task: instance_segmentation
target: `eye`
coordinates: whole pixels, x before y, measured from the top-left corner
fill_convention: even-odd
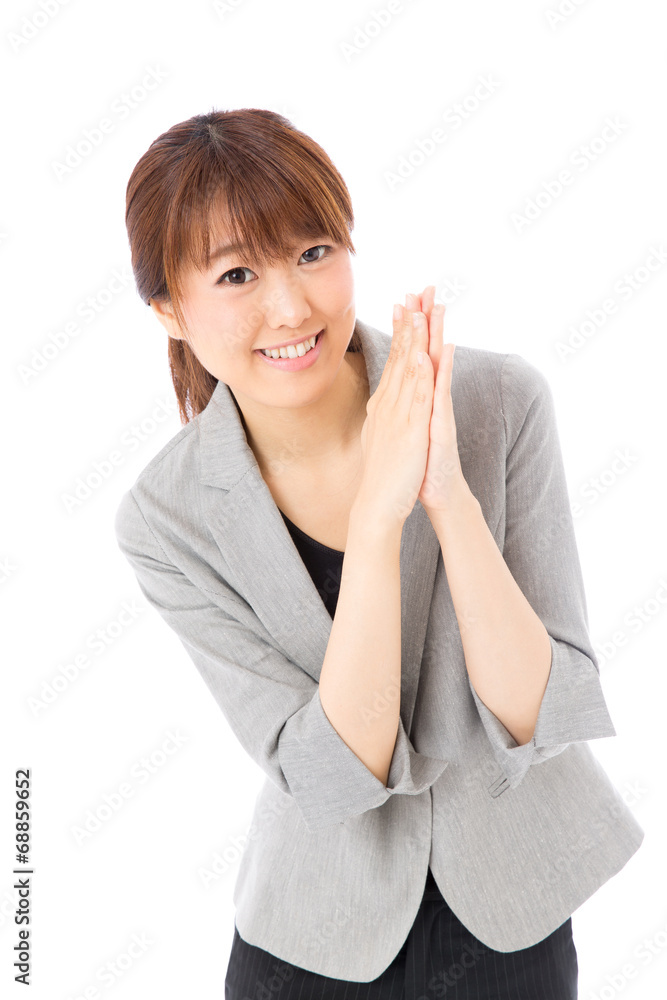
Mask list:
[[[324,251],[322,255],[313,261],[306,261],[306,263],[310,263],[319,260],[323,259],[328,256],[333,252],[333,247],[331,246],[321,244],[306,250],[302,256],[305,254],[309,254],[316,250],[322,249]]]
[[[220,285],[225,283],[238,286],[249,283],[248,281],[244,281],[234,280],[243,272],[249,272],[251,275],[255,273],[248,267],[236,267],[227,271],[217,280],[216,284]],[[302,257],[311,254],[315,251],[323,250],[321,255],[310,260],[306,260],[305,263],[314,263],[327,257],[333,253],[335,248],[329,245],[321,244],[310,248],[303,252]],[[228,276],[231,280],[227,281]]]
[[[225,279],[229,276],[239,275],[241,272],[246,271],[253,275],[252,269],[245,267],[236,267],[225,272],[218,280],[217,284],[229,283],[235,285],[248,283],[244,281],[239,282],[234,280],[227,282]]]

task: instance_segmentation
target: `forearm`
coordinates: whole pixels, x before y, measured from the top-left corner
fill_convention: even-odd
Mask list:
[[[551,648],[548,633],[515,581],[485,520],[479,502],[464,483],[445,514],[429,514],[440,543],[447,579],[459,625],[466,665],[471,682],[480,699],[502,723],[519,745],[529,742],[532,737],[549,675],[551,662]]]
[[[376,777],[386,785],[398,730],[400,702],[401,662],[401,607],[400,564],[401,524],[382,526],[374,519],[371,510],[353,509],[350,519],[339,594],[330,637],[319,680],[320,699],[327,718],[344,741]]]

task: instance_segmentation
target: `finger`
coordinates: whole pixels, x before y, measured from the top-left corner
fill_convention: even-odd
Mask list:
[[[409,353],[404,369],[402,382],[399,389],[395,405],[408,417],[416,400],[419,405],[429,403],[429,414],[433,391],[433,372],[428,360],[427,341],[428,335],[426,317],[420,312],[414,313],[416,323]],[[418,356],[419,351],[423,356],[423,362],[419,365]]]
[[[401,350],[398,346],[405,335],[405,318],[406,310],[399,303],[395,303],[393,307],[392,318],[392,338],[390,346],[389,354],[374,395],[378,398],[384,393],[390,382],[390,374],[396,360],[401,354]]]
[[[447,407],[451,406],[451,386],[455,345],[451,344],[447,344],[443,349],[443,355],[438,369],[434,393],[434,413],[440,416],[445,414]]]
[[[408,309],[401,308],[401,318],[394,320],[395,330],[386,364],[382,376],[384,382],[383,391],[389,394],[394,401],[398,396],[404,376],[405,367],[408,362],[413,337],[412,314]]]
[[[423,293],[408,293],[406,296],[406,308],[419,312],[424,312],[423,303]]]
[[[430,285],[425,288],[421,298],[421,309],[426,316],[429,333],[428,346],[428,351],[437,373],[437,357],[433,353],[433,329],[432,324],[435,289],[435,285]]]
[[[428,322],[430,323],[435,296],[435,285],[428,285],[425,289],[421,297],[421,311],[425,313]]]
[[[432,307],[430,326],[430,345],[429,352],[437,372],[442,354],[443,344],[443,335],[445,311],[446,307],[443,303],[437,303]]]
[[[430,317],[430,312],[433,305],[435,294],[435,285],[429,285],[419,294],[413,293],[409,293],[412,299],[412,307],[417,311],[424,312],[428,321]],[[407,295],[406,300],[407,303]]]
[[[418,379],[413,404],[412,414],[425,419],[427,428],[430,422],[434,400],[435,382],[435,372],[427,348],[422,354],[421,364],[418,357]],[[425,316],[422,322],[425,329],[428,325]],[[425,338],[428,342],[428,330]]]
[[[438,356],[434,354],[432,347],[432,332],[431,325],[435,294],[435,285],[428,285],[420,295],[411,295],[411,299],[415,310],[423,312],[426,317],[429,334],[429,339],[428,350],[437,372],[437,364]],[[407,295],[405,300],[408,301]]]

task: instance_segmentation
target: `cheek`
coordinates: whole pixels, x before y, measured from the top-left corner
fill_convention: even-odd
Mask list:
[[[321,287],[321,303],[324,308],[334,312],[346,310],[353,304],[354,294],[354,284],[353,275],[348,262],[343,265],[332,269],[323,276]]]
[[[193,332],[193,342],[202,354],[219,356],[223,353],[230,361],[246,353],[248,344],[252,343],[253,332],[246,316],[231,304],[220,303],[220,297],[213,297],[209,299],[202,298],[191,310],[187,318]]]

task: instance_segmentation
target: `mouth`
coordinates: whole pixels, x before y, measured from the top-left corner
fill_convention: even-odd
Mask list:
[[[264,362],[280,370],[291,372],[297,372],[314,365],[319,357],[322,338],[325,330],[321,330],[313,337],[285,348],[273,349],[266,354],[267,349],[257,349],[253,352]]]
[[[285,347],[257,349],[255,352],[275,360],[301,357],[308,353],[317,346],[317,342],[323,332],[321,329],[316,335]]]

